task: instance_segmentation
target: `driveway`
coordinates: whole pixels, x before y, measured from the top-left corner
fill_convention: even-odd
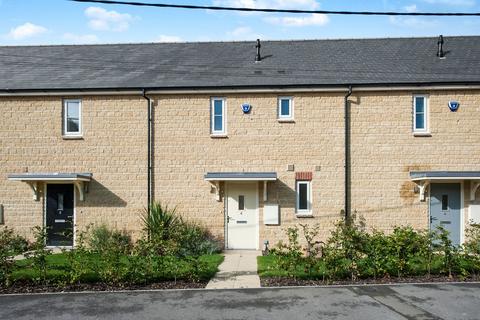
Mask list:
[[[83,293],[31,295],[0,296],[0,319],[130,319],[276,319],[364,319],[368,320],[385,319],[480,319],[480,283],[474,284],[445,284],[365,286],[301,288],[208,290],[102,293]]]

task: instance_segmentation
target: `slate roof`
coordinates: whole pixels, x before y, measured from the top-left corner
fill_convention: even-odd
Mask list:
[[[255,42],[155,43],[143,44],[80,45],[58,46],[14,46],[0,47],[0,91],[14,90],[123,89],[155,88],[159,89],[190,88],[293,87],[363,85],[480,83],[480,36],[445,37],[446,59],[436,57],[437,37],[425,38],[348,39],[338,40],[262,41],[262,55],[264,59],[259,63],[255,63]]]

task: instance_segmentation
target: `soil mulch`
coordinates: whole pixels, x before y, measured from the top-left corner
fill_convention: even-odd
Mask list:
[[[15,283],[9,287],[0,287],[0,294],[36,293],[47,293],[70,292],[95,291],[104,291],[111,292],[118,291],[141,290],[172,289],[182,289],[205,288],[208,282],[204,281],[200,282],[192,282],[179,280],[177,281],[169,281],[154,283],[146,285],[128,285],[118,286],[101,283],[83,284],[62,286],[54,285],[37,285],[29,283]]]
[[[350,280],[332,281],[317,280],[282,277],[260,277],[262,287],[300,286],[317,286],[340,285],[354,285],[377,284],[387,284],[410,283],[426,283],[443,282],[447,283],[452,282],[476,282],[480,281],[480,276],[470,276],[466,278],[442,276],[429,276],[407,277],[397,278],[393,277],[389,278],[367,279],[361,279],[354,281]]]

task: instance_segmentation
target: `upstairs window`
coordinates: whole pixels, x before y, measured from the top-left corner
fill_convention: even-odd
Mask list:
[[[428,117],[428,111],[427,96],[421,95],[415,95],[413,99],[413,129],[414,133],[428,133],[428,125],[427,121]]]
[[[279,97],[278,100],[278,120],[293,120],[293,98],[291,97]]]
[[[226,134],[226,112],[225,114],[226,106],[226,102],[224,98],[211,98],[211,134],[216,135],[222,135]]]
[[[64,100],[63,121],[63,134],[66,136],[82,136],[82,130],[81,107],[81,100],[75,99],[77,100],[72,100]]]

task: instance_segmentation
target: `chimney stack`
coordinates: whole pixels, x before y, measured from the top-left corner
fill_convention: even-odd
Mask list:
[[[257,39],[256,44],[256,51],[255,62],[260,62],[262,58],[261,57],[261,50],[260,52],[261,46],[260,39]]]
[[[438,39],[437,44],[438,48],[437,49],[437,57],[442,58],[446,57],[445,56],[443,49],[444,42],[443,35],[440,35]]]

